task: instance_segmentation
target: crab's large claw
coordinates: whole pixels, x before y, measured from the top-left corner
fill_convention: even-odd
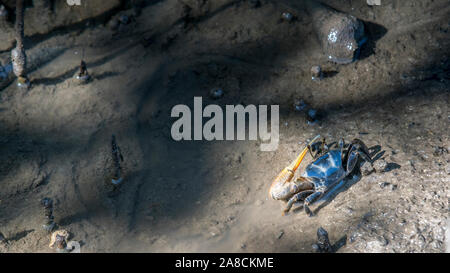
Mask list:
[[[276,200],[280,200],[285,199],[289,197],[289,187],[286,187],[285,184],[291,181],[293,177],[295,172],[298,168],[303,159],[307,153],[311,144],[315,142],[321,135],[317,135],[303,150],[295,160],[288,166],[282,170],[274,180],[269,190],[269,194],[272,198]]]

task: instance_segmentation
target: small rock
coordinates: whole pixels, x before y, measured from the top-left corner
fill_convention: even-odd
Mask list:
[[[119,20],[117,19],[113,19],[108,23],[108,27],[112,30],[114,31],[117,30],[120,24]]]
[[[367,5],[374,6],[372,5],[377,5],[377,6],[381,5],[381,0],[367,0]]]
[[[388,188],[392,190],[393,190],[397,189],[397,185],[386,182],[383,182],[379,184],[381,188]]]
[[[67,242],[67,246],[66,247],[65,252],[76,253],[80,253],[80,242],[78,241],[72,241],[74,240]]]
[[[224,93],[224,91],[220,88],[215,88],[210,91],[210,97],[213,99],[218,99],[222,97],[223,97]]]
[[[317,110],[313,109],[309,109],[307,113],[307,118],[309,122],[314,122],[316,120],[317,116]]]
[[[281,231],[278,236],[277,239],[282,239],[280,238],[284,235],[284,231]]]
[[[323,78],[323,74],[322,70],[320,66],[313,66],[311,69],[312,80],[319,80]]]
[[[368,176],[369,175],[375,171],[375,168],[370,164],[366,162],[360,167],[361,172],[364,176]]]
[[[443,154],[448,154],[448,150],[444,147],[440,146],[436,146],[435,148],[435,152],[434,150],[433,155],[437,157],[440,156],[445,155]]]
[[[373,164],[374,169],[375,167],[376,172],[384,172],[387,166],[387,162],[382,158],[378,160],[376,160]]]
[[[288,12],[283,12],[281,16],[282,19],[288,22],[292,22],[294,19],[295,18],[294,15]]]
[[[348,207],[346,209],[347,214],[352,215],[354,211],[352,208]]]
[[[308,106],[305,102],[304,100],[300,99],[301,100],[296,100],[294,103],[295,112],[296,111],[304,111],[307,107]]]
[[[130,22],[130,18],[126,15],[121,15],[118,19],[119,22],[125,25],[126,25]]]

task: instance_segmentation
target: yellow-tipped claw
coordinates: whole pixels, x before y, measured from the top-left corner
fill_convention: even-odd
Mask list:
[[[284,195],[283,193],[284,189],[282,189],[282,186],[286,183],[290,182],[292,179],[296,170],[297,170],[300,164],[304,158],[309,149],[310,145],[312,145],[318,138],[319,140],[320,135],[317,135],[317,136],[313,138],[294,161],[288,166],[281,171],[273,181],[271,186],[269,190],[269,196],[270,196],[275,199],[279,199],[278,195]]]

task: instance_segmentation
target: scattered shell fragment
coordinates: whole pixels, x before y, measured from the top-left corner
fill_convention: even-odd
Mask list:
[[[381,5],[381,0],[367,0],[367,5],[374,6],[372,5],[377,5],[377,6]]]
[[[67,241],[69,237],[69,232],[66,230],[58,230],[52,233],[50,242],[49,247],[53,249],[55,247],[59,249],[64,248],[66,247]]]

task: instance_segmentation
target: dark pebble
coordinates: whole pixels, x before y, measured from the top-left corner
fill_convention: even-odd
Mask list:
[[[282,19],[288,22],[292,22],[294,19],[294,15],[290,14],[292,13],[287,12],[283,12],[282,15]]]
[[[121,15],[118,19],[120,23],[124,24],[124,25],[128,24],[130,20],[128,16],[126,15]]]

